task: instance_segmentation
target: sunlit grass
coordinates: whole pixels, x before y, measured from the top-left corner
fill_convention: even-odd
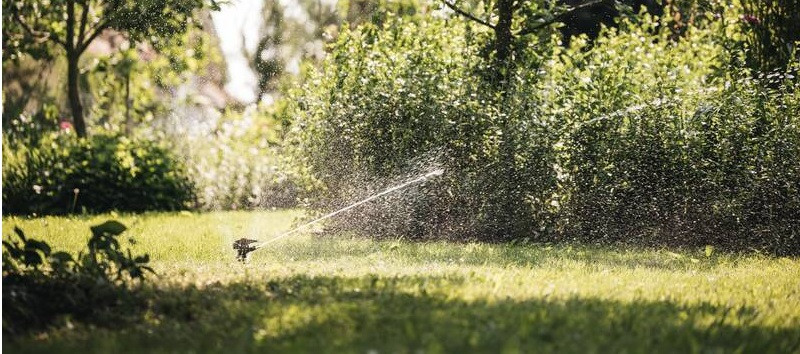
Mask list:
[[[741,255],[712,253],[691,249],[678,250],[570,245],[521,245],[437,242],[416,243],[397,239],[380,241],[356,237],[301,234],[274,243],[253,253],[247,265],[238,264],[230,244],[239,237],[269,239],[291,228],[300,211],[182,214],[108,215],[75,218],[3,219],[3,234],[6,238],[14,226],[21,226],[30,237],[47,239],[55,248],[76,251],[85,245],[89,226],[113,217],[130,227],[123,237],[134,239],[133,251],[150,253],[157,274],[146,310],[129,324],[93,330],[79,324],[67,324],[30,338],[4,339],[9,348],[43,351],[55,349],[84,352],[207,351],[255,352],[267,350],[350,352],[478,351],[485,352],[550,351],[565,352],[698,352],[702,351],[789,352],[800,350],[800,259],[774,258],[755,254]]]

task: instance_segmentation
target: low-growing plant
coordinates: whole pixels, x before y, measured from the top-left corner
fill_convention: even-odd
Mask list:
[[[67,252],[53,250],[47,242],[27,237],[21,229],[14,228],[16,239],[7,238],[3,241],[2,266],[3,296],[3,331],[13,333],[44,327],[65,316],[88,322],[103,322],[123,315],[125,308],[135,306],[136,299],[133,295],[133,286],[144,281],[146,273],[154,271],[148,266],[149,258],[147,254],[134,256],[129,249],[123,249],[118,238],[127,228],[114,220],[91,227],[91,234],[86,249],[75,256]]]
[[[118,135],[94,134],[91,138],[76,140],[69,132],[50,134],[32,146],[19,141],[5,140],[3,146],[3,214],[60,214],[83,212],[166,210],[179,210],[190,206],[194,198],[194,190],[183,162],[165,145],[143,139],[131,139]]]

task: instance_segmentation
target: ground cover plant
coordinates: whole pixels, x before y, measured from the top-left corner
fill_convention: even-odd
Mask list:
[[[17,226],[50,243],[54,249],[77,251],[86,244],[88,228],[112,217],[129,227],[125,235],[136,240],[132,251],[151,254],[150,264],[158,275],[142,290],[141,310],[113,323],[87,323],[67,317],[44,330],[3,338],[4,349],[16,352],[308,352],[624,352],[796,352],[800,347],[800,262],[795,258],[775,258],[762,255],[722,253],[712,247],[676,249],[632,248],[561,244],[499,244],[443,242],[410,242],[400,239],[375,240],[344,234],[322,237],[307,232],[253,253],[247,265],[237,263],[230,243],[241,236],[269,238],[287,229],[302,211],[278,211],[274,212],[160,213],[74,217],[3,218],[4,238]]]
[[[153,272],[147,265],[149,258],[148,254],[133,256],[129,249],[125,249],[118,238],[127,228],[119,222],[110,220],[90,227],[91,233],[85,248],[74,255],[70,253],[53,249],[48,242],[30,237],[18,228],[13,229],[15,238],[10,237],[3,241],[3,301],[4,305],[3,332],[12,335],[48,328],[57,318],[73,318],[79,321],[113,321],[129,310],[135,309],[134,285],[140,285],[147,272]]]

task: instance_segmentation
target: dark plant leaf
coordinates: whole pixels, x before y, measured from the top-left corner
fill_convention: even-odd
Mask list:
[[[109,220],[102,224],[93,226],[90,228],[92,233],[96,236],[106,234],[114,236],[117,236],[123,232],[128,229],[124,225],[118,222],[113,220]]]
[[[25,250],[24,252],[24,256],[23,263],[27,266],[31,266],[35,268],[42,264],[43,262],[42,258],[39,253],[33,250]]]
[[[38,250],[40,251],[46,256],[50,255],[51,251],[51,249],[49,245],[45,242],[37,240],[32,239],[28,240],[27,239],[25,246],[26,250]]]
[[[68,253],[66,252],[60,251],[54,253],[50,255],[50,258],[51,262],[64,264],[67,263],[72,262],[74,261],[72,256]]]
[[[23,242],[26,241],[26,238],[24,233],[20,228],[15,226],[14,229],[14,231]]]

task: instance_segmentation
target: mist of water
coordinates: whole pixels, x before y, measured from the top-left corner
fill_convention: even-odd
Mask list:
[[[416,177],[412,179],[386,189],[381,192],[375,194],[337,210],[324,215],[268,240],[255,245],[256,249],[261,248],[267,245],[296,233],[308,227],[330,218],[336,215],[352,209],[391,193],[402,190],[408,187],[425,181],[433,177],[439,176],[443,174],[444,170],[440,168]]]

